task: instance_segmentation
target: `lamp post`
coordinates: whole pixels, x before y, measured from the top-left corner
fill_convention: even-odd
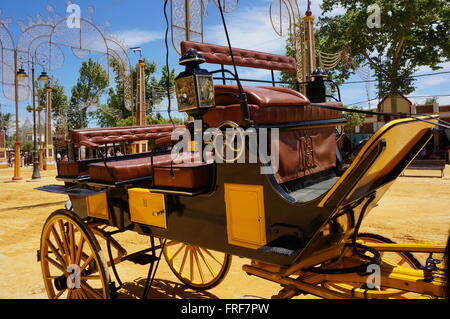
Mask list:
[[[20,175],[20,168],[21,162],[20,158],[21,156],[20,151],[21,147],[19,131],[19,96],[18,92],[19,84],[19,79],[23,79],[26,78],[26,72],[21,68],[17,71],[17,50],[14,50],[14,84],[15,88],[14,92],[15,98],[14,97],[15,103],[15,110],[16,120],[15,118],[16,132],[15,152],[14,175],[12,180],[17,181],[23,179]]]
[[[35,82],[35,66],[34,57],[32,57],[31,62],[31,69],[32,77],[31,81],[32,85],[32,101],[33,123],[34,149],[33,152],[33,169],[32,180],[36,180],[41,178],[39,170],[39,157],[37,145],[37,138],[36,115],[36,105]],[[42,71],[41,75],[38,78],[39,81],[45,85],[49,81],[49,77],[45,71]],[[19,69],[19,72],[21,72],[21,77],[27,77],[26,73],[23,69]]]
[[[39,166],[40,170],[44,170],[43,156],[42,141],[41,119],[41,113],[43,109],[43,107],[42,106],[38,106],[36,109],[36,110],[38,114],[38,150],[39,162]]]

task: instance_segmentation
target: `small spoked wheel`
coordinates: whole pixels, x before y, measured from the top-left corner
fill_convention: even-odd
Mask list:
[[[331,282],[325,282],[323,286],[351,295],[359,294],[371,298],[397,298],[401,299],[408,298],[417,298],[417,294],[391,288],[381,287],[377,289],[369,289],[364,285],[347,283]],[[379,251],[382,262],[394,267],[399,266],[417,270],[421,265],[419,261],[409,252],[402,251],[396,252],[387,252]],[[381,243],[394,244],[395,242],[385,237],[376,234],[366,233],[359,234],[357,239],[363,243]]]
[[[195,290],[208,290],[218,285],[225,277],[230,267],[232,257],[228,254],[210,250],[205,248],[171,240],[167,240],[166,244],[163,251],[164,256],[169,266],[178,279],[187,286]]]
[[[103,256],[98,242],[93,234],[84,222],[72,212],[67,210],[58,210],[51,214],[45,222],[41,236],[40,253],[41,268],[46,290],[49,298],[54,299],[62,298],[73,299],[105,299],[110,298],[109,284],[110,280],[106,262]]]

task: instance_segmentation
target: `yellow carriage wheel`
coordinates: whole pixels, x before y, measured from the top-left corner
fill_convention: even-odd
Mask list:
[[[40,260],[42,273],[46,290],[49,298],[54,299],[66,298],[69,299],[105,299],[110,298],[109,284],[110,280],[106,262],[103,256],[98,242],[93,234],[84,222],[72,212],[67,210],[58,210],[51,214],[45,222],[41,236],[40,251]]]
[[[230,267],[232,258],[229,254],[213,251],[205,248],[171,240],[167,240],[166,244],[163,251],[166,260],[173,273],[177,276],[177,278],[187,286],[195,290],[208,290],[218,285],[225,277]]]
[[[349,283],[329,282],[325,282],[324,286],[328,288],[353,295],[362,295],[367,296],[367,298],[399,298],[403,299],[409,297],[416,298],[420,295],[410,292],[391,288],[384,288],[367,290],[364,285]],[[422,264],[409,252],[386,252],[380,251],[380,256],[383,263],[386,263],[394,267],[397,266],[405,267],[413,269],[418,269]],[[357,240],[362,242],[362,244],[367,243],[396,243],[389,239],[380,235],[368,233],[359,233]]]

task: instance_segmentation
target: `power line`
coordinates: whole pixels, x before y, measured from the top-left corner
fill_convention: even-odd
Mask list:
[[[450,71],[443,71],[441,72],[430,73],[424,74],[415,75],[408,77],[411,78],[415,78],[428,76],[432,76],[445,74],[449,74],[450,72]],[[367,80],[355,81],[345,82],[340,85],[353,84],[357,84],[373,82],[378,82],[379,80],[377,79],[373,79],[375,80]],[[401,77],[394,77],[387,80],[393,80]]]
[[[437,97],[449,97],[450,95],[450,94],[446,94],[442,95],[419,95],[415,96],[409,95],[411,96],[405,96],[408,98],[420,98]],[[345,104],[348,106],[352,106],[369,102],[375,100],[379,99],[377,98],[372,98],[374,99],[366,100],[349,104]]]

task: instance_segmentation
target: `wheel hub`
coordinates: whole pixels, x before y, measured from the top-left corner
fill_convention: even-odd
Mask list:
[[[61,291],[65,289],[67,289],[67,278],[63,275],[60,276],[54,279],[54,283],[56,290]]]

